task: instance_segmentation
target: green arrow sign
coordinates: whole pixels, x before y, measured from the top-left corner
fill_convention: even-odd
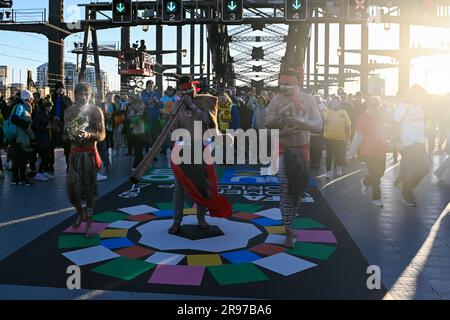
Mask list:
[[[169,2],[167,5],[167,9],[169,12],[173,12],[176,11],[177,5],[176,7],[176,3],[172,2]]]
[[[231,1],[230,3],[229,1],[228,8],[228,9],[232,11],[236,10],[237,6],[236,2],[235,1]]]
[[[119,13],[123,13],[125,10],[126,9],[124,4],[123,3],[119,3],[116,7],[117,12]]]
[[[294,0],[296,1],[292,3],[292,7],[296,10],[300,10],[302,6],[302,3],[298,0]]]

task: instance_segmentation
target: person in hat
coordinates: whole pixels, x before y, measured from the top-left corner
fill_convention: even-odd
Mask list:
[[[231,204],[222,196],[218,195],[218,185],[217,176],[213,165],[209,165],[204,162],[200,164],[194,164],[194,162],[177,164],[173,161],[174,157],[180,152],[180,145],[183,145],[183,151],[186,148],[191,148],[191,155],[194,155],[194,145],[197,143],[202,145],[204,150],[206,146],[203,140],[203,133],[211,128],[218,133],[217,115],[218,107],[216,97],[210,96],[204,100],[208,101],[200,106],[200,101],[196,97],[199,90],[196,86],[198,82],[192,81],[191,77],[187,76],[182,76],[179,81],[178,88],[182,96],[179,102],[183,104],[172,129],[182,129],[187,130],[190,134],[191,140],[181,140],[176,141],[172,152],[172,159],[171,164],[175,177],[174,198],[173,196],[174,208],[174,220],[173,224],[168,231],[172,234],[180,232],[181,225],[183,217],[184,197],[186,191],[197,204],[197,217],[199,226],[202,230],[206,230],[210,227],[205,219],[206,209],[209,209],[210,215],[214,217],[226,217],[231,216],[232,212]],[[195,136],[194,127],[196,121],[200,122],[202,126],[202,137]]]
[[[73,227],[75,229],[80,228],[82,221],[86,222],[85,229],[86,237],[92,237],[91,226],[97,192],[97,173],[101,166],[101,160],[97,148],[97,143],[104,140],[106,136],[104,117],[101,109],[89,104],[92,91],[90,85],[86,83],[78,83],[75,88],[75,104],[66,109],[64,116],[64,139],[69,142],[71,146],[67,176],[67,189],[70,201],[78,213],[78,217]]]
[[[50,163],[49,173],[52,177],[54,173],[55,154],[54,151],[56,147],[63,147],[66,158],[66,165],[67,163],[70,149],[70,145],[68,145],[63,141],[64,121],[64,114],[65,110],[73,104],[70,98],[65,95],[65,87],[63,83],[58,81],[55,85],[55,90],[52,96],[53,109],[50,112],[51,134]]]
[[[279,78],[280,95],[273,98],[267,108],[266,121],[266,127],[270,129],[279,129],[279,161],[278,174],[280,181],[280,208],[285,226],[286,236],[284,245],[289,248],[294,247],[295,239],[293,231],[291,226],[294,218],[299,212],[302,194],[308,185],[308,164],[310,156],[310,131],[320,131],[323,125],[321,116],[314,98],[310,95],[301,91],[299,87],[298,75],[295,71],[288,69],[282,71]]]
[[[31,92],[27,90],[22,90],[20,94],[20,102],[16,104],[11,113],[11,121],[16,127],[17,132],[15,141],[11,143],[12,150],[13,168],[12,167],[13,175],[11,182],[12,184],[19,185],[30,186],[31,184],[28,180],[25,175],[27,163],[30,158],[31,152],[33,148],[32,144],[35,139],[34,134],[31,128],[32,122],[32,112],[33,96]]]

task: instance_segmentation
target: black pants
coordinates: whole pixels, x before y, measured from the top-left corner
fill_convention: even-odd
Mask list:
[[[133,164],[133,168],[137,168],[138,164],[139,165],[143,158],[143,153],[144,149],[146,146],[146,142],[144,138],[142,137],[134,136],[132,135],[129,140],[129,145],[131,144],[133,152],[134,160]]]
[[[341,166],[344,164],[345,156],[346,141],[344,140],[332,140],[324,138],[327,155],[326,160],[326,170],[329,171],[332,169],[332,164],[334,159],[334,165],[337,166]]]
[[[49,172],[50,164],[50,151],[48,150],[43,150],[45,151],[40,151],[38,152],[40,159],[41,157],[41,162],[39,168],[38,167],[38,172],[41,173]]]
[[[13,180],[22,181],[26,180],[25,171],[26,173],[26,167],[28,162],[30,158],[30,154],[29,152],[25,152],[21,147],[19,143],[14,142],[12,145],[13,167]]]
[[[323,136],[321,135],[311,135],[310,149],[311,153],[311,165],[316,167],[320,167],[322,156],[324,140],[323,142]]]
[[[380,188],[381,178],[384,175],[386,167],[386,160],[385,156],[362,156],[360,159],[365,163],[368,173],[365,177],[363,181],[365,185],[372,188],[373,192],[372,196],[373,200],[381,200],[381,190]]]
[[[111,148],[112,149],[114,148],[113,131],[106,131],[106,139],[105,139],[107,143],[107,148]]]
[[[29,165],[30,169],[32,172],[36,172],[37,170],[36,166],[37,158],[37,152],[35,151],[33,151],[29,153]]]
[[[104,167],[108,167],[110,166],[107,141],[106,139],[97,144],[97,148],[99,152],[102,162]]]
[[[128,154],[132,155],[133,153],[133,138],[131,134],[126,134],[125,137],[127,141],[128,150]]]

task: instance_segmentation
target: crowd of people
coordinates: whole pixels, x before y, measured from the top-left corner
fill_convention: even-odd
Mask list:
[[[395,185],[403,184],[403,203],[412,206],[416,204],[413,189],[428,172],[431,154],[449,152],[450,96],[436,97],[427,94],[423,88],[415,84],[405,99],[383,98],[379,95],[365,95],[361,92],[349,95],[340,87],[334,95],[326,96],[313,92],[307,95],[313,97],[315,107],[323,122],[323,127],[310,129],[308,141],[309,167],[314,170],[324,167],[326,180],[344,175],[349,159],[358,158],[365,164],[368,174],[361,181],[361,188],[365,195],[371,187],[373,194],[373,205],[382,206],[380,182],[386,167],[386,153],[392,152],[395,164],[401,154],[401,170]],[[70,147],[63,138],[64,126],[64,111],[74,103],[65,94],[64,84],[58,82],[51,96],[41,97],[24,89],[5,101],[2,96],[0,103],[1,148],[8,152],[6,164],[0,163],[0,168],[12,171],[11,184],[31,186],[30,178],[42,182],[54,179],[55,148],[63,148],[67,163]],[[180,98],[179,92],[171,85],[162,93],[155,86],[153,81],[149,80],[141,94],[130,96],[108,93],[104,102],[98,105],[103,112],[105,120],[106,138],[97,145],[102,164],[96,180],[105,180],[112,169],[112,156],[120,154],[122,147],[128,150],[125,156],[134,156],[132,169],[136,168],[157,138],[170,116],[173,106]],[[255,88],[239,92],[233,87],[221,91],[215,90],[208,91],[218,97],[218,129],[224,133],[228,129],[268,129],[269,106],[280,93],[280,89],[259,91]],[[450,163],[448,156],[435,174],[440,179],[444,180]],[[161,149],[161,153],[170,152],[171,145],[169,137]],[[0,176],[5,176],[2,169]]]

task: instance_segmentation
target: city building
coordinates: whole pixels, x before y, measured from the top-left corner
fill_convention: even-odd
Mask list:
[[[368,94],[371,95],[376,95],[385,96],[386,88],[385,79],[382,78],[381,79],[379,75],[373,75],[369,77],[368,82]]]
[[[64,72],[65,80],[64,82],[69,95],[73,93],[75,85],[78,83],[78,76],[77,67],[74,63],[66,62],[64,65]],[[48,63],[45,63],[37,68],[37,77],[36,84],[39,88],[48,87]],[[92,66],[88,66],[86,69],[86,80],[92,87],[94,93],[97,93],[97,88],[95,74],[95,68]],[[101,69],[101,78],[103,90],[105,92],[109,91],[109,86],[108,73]]]
[[[8,72],[8,67],[6,66],[0,66],[0,95],[6,96],[7,87],[8,85],[8,75],[7,70]]]

